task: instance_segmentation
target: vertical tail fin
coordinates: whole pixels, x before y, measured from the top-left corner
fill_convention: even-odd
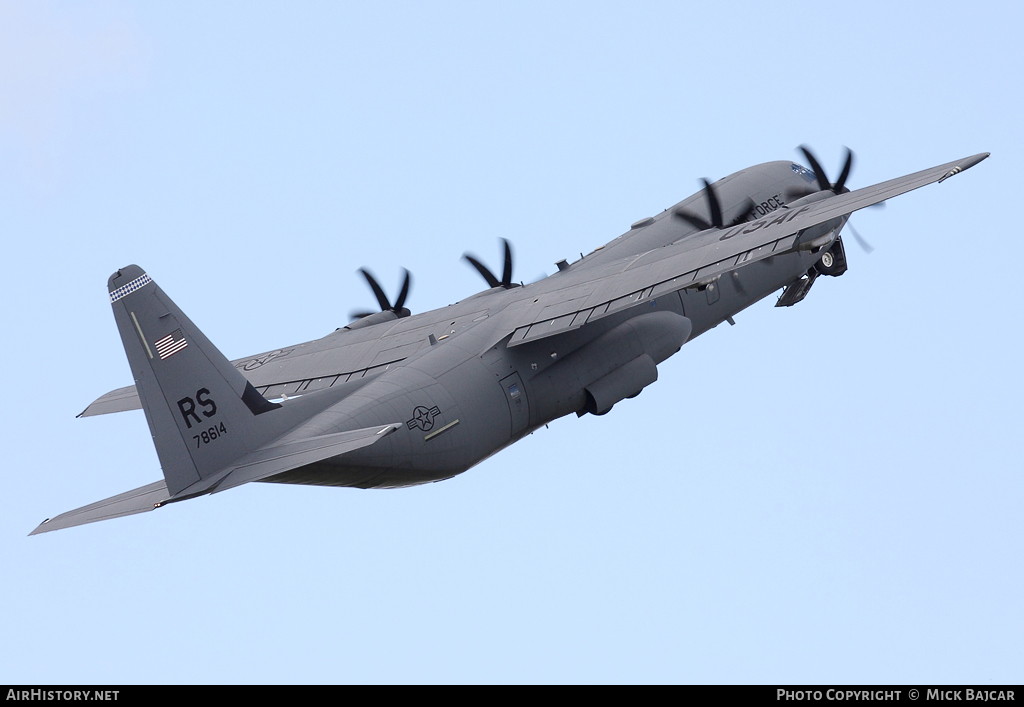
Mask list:
[[[270,419],[281,405],[267,402],[140,267],[132,265],[118,271],[109,278],[108,285],[113,311],[164,474],[168,491],[172,496],[215,473],[283,431],[278,424],[261,424],[259,416],[269,413]]]

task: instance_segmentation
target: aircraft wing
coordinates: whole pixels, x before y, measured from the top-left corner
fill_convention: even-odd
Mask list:
[[[724,274],[761,260],[812,245],[807,240],[808,230],[856,211],[934,182],[940,182],[981,162],[990,154],[981,153],[892,180],[802,206],[779,209],[759,219],[725,229],[710,229],[673,244],[597,270],[581,270],[575,279],[571,271],[553,277],[564,278],[565,286],[542,295],[515,316],[513,334],[507,346],[513,347],[569,331],[606,316],[676,290],[705,285]]]

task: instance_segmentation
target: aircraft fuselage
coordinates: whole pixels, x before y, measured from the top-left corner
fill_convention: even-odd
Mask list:
[[[509,348],[503,313],[534,298],[563,273],[524,287],[489,290],[447,308],[399,320],[403,331],[423,329],[421,348],[367,382],[351,381],[354,392],[289,435],[297,439],[402,420],[405,426],[373,446],[265,479],[272,482],[367,487],[399,487],[448,478],[466,470],[539,427],[570,413],[605,414],[616,401],[634,396],[657,377],[656,365],[675,353],[688,340],[715,327],[757,301],[797,280],[818,262],[821,253],[792,252],[743,268],[741,283],[726,277],[702,287],[670,292],[561,336]],[[753,219],[786,206],[786,191],[807,186],[807,176],[787,161],[760,165],[725,178],[715,185],[725,214],[730,217],[754,203]],[[608,268],[637,255],[695,235],[668,211],[573,264],[569,268]],[[398,326],[391,320],[368,327],[336,333],[336,355],[343,356],[350,336],[355,340],[375,339]],[[700,210],[703,197],[699,192],[677,206]],[[436,336],[439,312],[451,332]],[[841,228],[842,223],[832,223],[824,230]]]

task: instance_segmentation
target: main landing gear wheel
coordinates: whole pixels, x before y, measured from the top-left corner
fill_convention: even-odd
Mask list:
[[[847,268],[847,262],[841,238],[839,236],[828,250],[823,253],[814,268],[819,274],[833,276],[839,276],[846,272]]]

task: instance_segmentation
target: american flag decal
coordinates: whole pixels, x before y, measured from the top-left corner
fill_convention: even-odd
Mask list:
[[[179,328],[167,336],[155,342],[155,347],[160,359],[165,359],[188,346],[181,329]]]

